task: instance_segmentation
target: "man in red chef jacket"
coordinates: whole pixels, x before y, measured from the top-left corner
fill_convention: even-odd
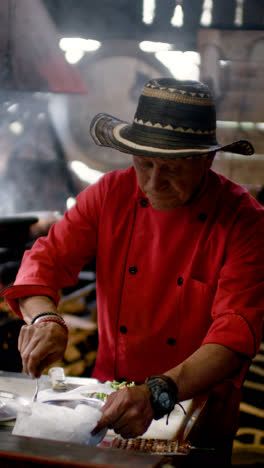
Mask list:
[[[216,152],[221,150],[250,156],[254,149],[248,141],[238,141],[222,147],[216,140],[216,119],[213,99],[207,87],[200,82],[157,79],[148,82],[143,89],[132,125],[107,114],[97,114],[91,125],[91,134],[96,144],[113,148],[133,155],[133,165],[127,169],[112,171],[78,195],[76,204],[50,230],[48,236],[38,239],[31,250],[26,252],[14,285],[2,293],[15,312],[26,320],[18,340],[25,372],[34,377],[39,376],[44,368],[62,357],[67,343],[67,328],[56,307],[59,301],[58,290],[76,283],[82,267],[96,257],[99,348],[93,376],[101,380],[135,380],[139,385],[113,393],[103,408],[103,415],[97,429],[107,425],[126,438],[135,437],[145,432],[153,418],[158,419],[171,411],[177,403],[207,391],[211,394],[208,417],[203,432],[204,444],[224,448],[229,452],[236,429],[241,389],[245,373],[261,342],[264,302],[263,288],[264,274],[264,210],[242,187],[213,171],[211,167]]]

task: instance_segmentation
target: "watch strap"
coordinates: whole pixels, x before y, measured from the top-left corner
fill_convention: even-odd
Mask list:
[[[178,400],[178,390],[177,386],[173,380],[169,376],[163,375],[157,375],[151,376],[146,379],[145,383],[151,391],[151,396],[150,400],[152,407],[154,411],[154,419],[156,420],[161,419],[164,415],[169,414],[173,409]]]

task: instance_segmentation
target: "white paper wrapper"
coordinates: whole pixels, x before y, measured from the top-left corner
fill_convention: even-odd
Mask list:
[[[92,436],[91,432],[94,428],[101,417],[101,413],[100,409],[84,404],[79,404],[75,409],[36,402],[26,407],[19,410],[14,428],[12,434],[16,435],[47,439],[72,442],[89,445],[95,445],[101,441],[104,435],[102,433]]]

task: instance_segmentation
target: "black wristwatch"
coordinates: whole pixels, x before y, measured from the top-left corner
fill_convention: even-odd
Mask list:
[[[178,389],[176,385],[173,380],[169,377],[164,375],[157,375],[146,378],[145,383],[151,392],[151,397],[150,401],[154,412],[154,419],[157,420],[161,419],[164,415],[169,414],[173,409],[178,400]]]

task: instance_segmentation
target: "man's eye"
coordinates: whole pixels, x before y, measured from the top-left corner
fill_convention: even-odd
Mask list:
[[[141,161],[140,164],[143,168],[151,168],[153,167],[153,163],[148,161]]]

